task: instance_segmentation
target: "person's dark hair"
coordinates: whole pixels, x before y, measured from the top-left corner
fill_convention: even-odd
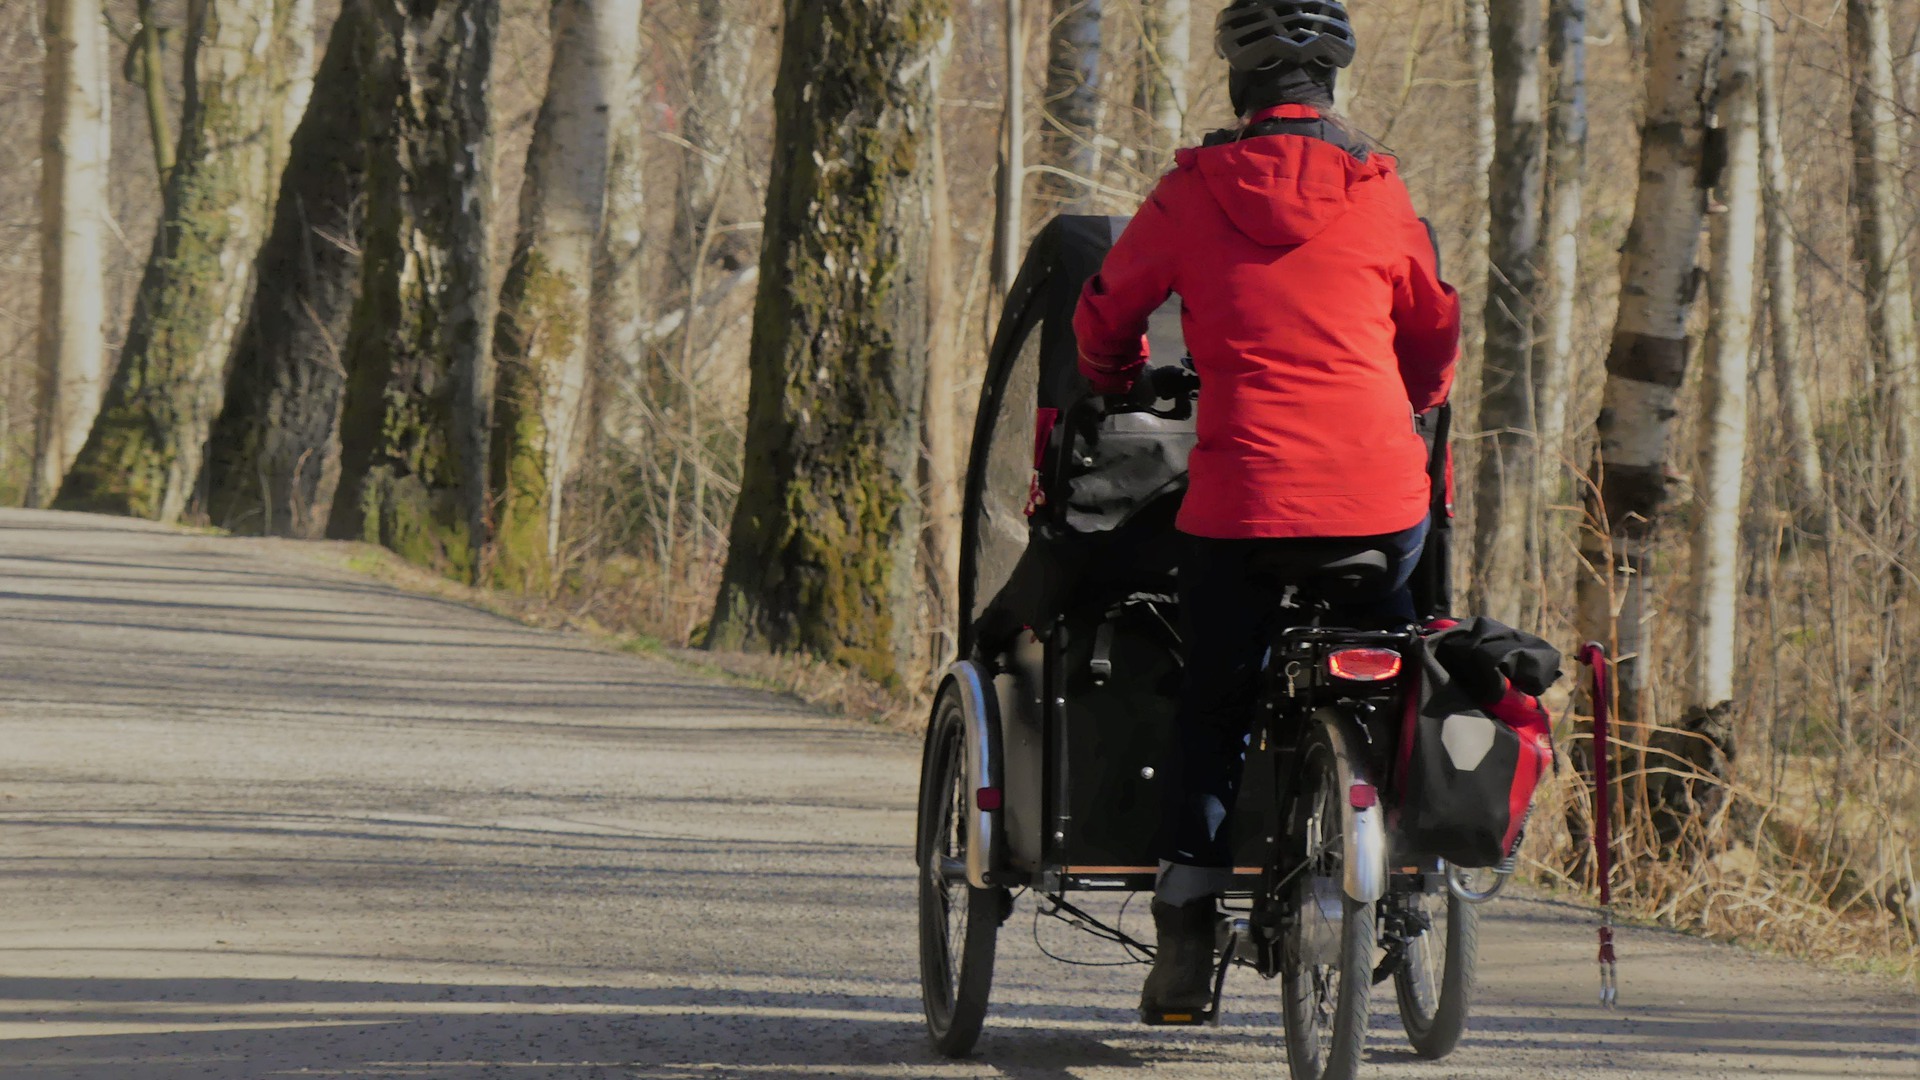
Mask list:
[[[1235,113],[1242,117],[1276,106],[1290,104],[1311,105],[1327,113],[1335,104],[1335,70],[1316,66],[1281,66],[1247,72],[1232,72],[1229,76],[1229,94]]]

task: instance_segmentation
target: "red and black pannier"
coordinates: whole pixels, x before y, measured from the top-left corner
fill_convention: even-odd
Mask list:
[[[1561,654],[1545,641],[1484,617],[1461,622],[1443,621],[1432,623],[1418,650],[1421,684],[1409,700],[1398,765],[1398,836],[1410,852],[1469,868],[1498,866],[1516,851],[1535,789],[1553,765],[1550,718],[1538,698],[1560,675]]]

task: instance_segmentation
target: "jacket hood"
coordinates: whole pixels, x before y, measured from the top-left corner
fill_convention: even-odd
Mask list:
[[[1372,194],[1371,188],[1395,170],[1393,158],[1377,152],[1360,161],[1341,147],[1305,135],[1276,134],[1179,152],[1179,166],[1197,171],[1218,204],[1239,231],[1263,246],[1294,246],[1315,238]]]

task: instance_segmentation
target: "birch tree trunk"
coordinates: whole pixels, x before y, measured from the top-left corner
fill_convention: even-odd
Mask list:
[[[699,31],[683,134],[688,144],[681,202],[676,215],[675,258],[683,267],[682,279],[692,278],[692,264],[704,242],[708,258],[718,261],[730,272],[749,261],[753,248],[737,234],[723,234],[706,239],[708,221],[716,219],[715,208],[726,205],[726,191],[738,177],[729,175],[738,165],[730,165],[745,113],[747,83],[763,18],[757,2],[740,11],[732,0],[698,0]]]
[[[1462,351],[1454,391],[1457,422],[1463,430],[1479,431],[1480,406],[1479,391],[1486,350],[1485,302],[1490,281],[1490,179],[1495,150],[1494,90],[1488,26],[1488,0],[1464,0],[1465,59],[1473,77],[1472,155],[1469,182],[1471,194],[1464,261],[1466,269],[1456,274],[1462,283]],[[1464,536],[1477,535],[1480,501],[1472,483],[1459,485],[1457,530]],[[1456,466],[1462,476],[1477,476],[1481,452],[1477,440],[1462,440],[1456,451]]]
[[[374,5],[378,35],[397,60],[389,70],[367,72],[365,92],[373,96],[363,282],[347,345],[347,383],[341,423],[341,483],[330,514],[329,536],[383,544],[411,561],[470,579],[484,528],[492,302],[489,284],[492,149],[488,81],[498,17],[497,0],[418,0],[404,7],[383,1]]]
[[[119,365],[91,431],[61,488],[55,504],[64,509],[117,513],[171,522],[181,517],[199,477],[209,430],[220,409],[235,335],[245,317],[253,279],[253,261],[264,234],[285,150],[274,143],[300,79],[290,77],[290,63],[311,50],[294,40],[296,27],[311,27],[311,0],[206,0],[193,8],[186,49],[188,91],[179,159],[169,177],[163,217],[139,291]]]
[[[643,375],[649,324],[645,256],[648,250],[645,177],[646,143],[650,135],[642,107],[650,80],[643,56],[637,54],[632,65],[621,75],[624,85],[610,97],[607,191],[595,259],[590,319],[606,432],[632,447],[643,437],[645,422],[632,407],[606,408],[606,399],[617,385],[629,393],[638,392]]]
[[[1854,97],[1851,117],[1854,146],[1854,204],[1858,216],[1857,256],[1865,271],[1868,323],[1880,415],[1886,425],[1894,477],[1902,493],[1895,503],[1910,529],[1920,529],[1920,344],[1916,340],[1912,269],[1906,244],[1913,242],[1914,218],[1910,208],[1903,209],[1902,164],[1911,162],[1912,148],[1900,144],[1887,0],[1848,0],[1847,24]]]
[[[951,626],[956,611],[955,592],[959,571],[963,479],[958,436],[959,301],[955,270],[951,200],[944,146],[944,126],[937,107],[933,110],[929,206],[930,230],[928,268],[928,338],[923,432],[927,527],[927,578],[930,595],[935,598],[936,626]],[[935,662],[946,662],[947,656],[935,655]]]
[[[1748,427],[1748,393],[1760,216],[1759,117],[1757,93],[1758,31],[1753,7],[1737,0],[1728,5],[1724,59],[1716,98],[1728,152],[1718,191],[1726,211],[1712,215],[1710,231],[1709,324],[1703,360],[1701,391],[1702,424],[1698,428],[1700,524],[1693,535],[1689,706],[1695,711],[1727,711],[1733,698],[1739,598],[1737,571]]]
[[[550,18],[553,52],[548,85],[527,156],[515,253],[503,286],[494,342],[496,385],[490,461],[494,497],[493,574],[497,583],[537,594],[546,593],[560,544],[561,517],[588,377],[589,327],[595,244],[601,230],[607,190],[610,118],[626,106],[614,99],[638,59],[640,0],[554,0]]]
[[[1650,664],[1645,553],[1662,511],[1676,398],[1688,364],[1687,321],[1692,306],[1696,259],[1705,209],[1702,170],[1707,115],[1706,84],[1716,50],[1723,0],[1659,0],[1654,5],[1646,56],[1646,111],[1642,126],[1635,211],[1621,256],[1622,287],[1598,425],[1597,498],[1589,488],[1589,524],[1583,532],[1582,555],[1588,569],[1580,577],[1582,633],[1589,638],[1610,643],[1619,663],[1619,714],[1627,726],[1644,722]]]
[[[1541,224],[1545,173],[1540,61],[1542,17],[1536,0],[1490,0],[1489,23],[1495,92],[1496,146],[1490,180],[1490,278],[1485,308],[1486,356],[1481,374],[1479,475],[1473,598],[1476,610],[1531,627],[1538,607],[1528,552],[1536,479],[1538,420],[1532,365],[1540,300]]]
[[[750,358],[752,376],[743,481],[732,525],[730,549],[708,641],[712,647],[805,651],[896,685],[912,669],[917,551],[922,538],[915,494],[925,373],[928,168],[938,68],[952,24],[948,0],[788,0],[775,103],[775,148]]]
[[[1546,595],[1560,594],[1563,534],[1552,507],[1566,503],[1569,495],[1567,460],[1568,413],[1575,377],[1574,337],[1577,302],[1581,292],[1580,240],[1584,227],[1584,190],[1588,136],[1586,70],[1587,0],[1553,0],[1549,50],[1554,76],[1548,136],[1551,188],[1545,240],[1548,247],[1547,326],[1534,360],[1534,393],[1537,407],[1538,443],[1532,512],[1537,579]]]
[[[1099,129],[1102,69],[1101,30],[1102,0],[1051,0],[1044,127],[1041,139],[1044,170],[1040,182],[1041,189],[1058,207],[1060,212],[1079,213],[1091,212],[1100,169]]]
[[[107,31],[100,0],[47,0],[44,11],[46,51],[41,140],[41,285],[38,336],[39,396],[33,471],[29,479],[27,505],[38,507],[49,502],[85,441],[102,401],[105,360],[105,259],[101,216],[107,208],[111,154],[110,93]]]
[[[290,0],[281,32],[283,36],[273,47],[277,57],[275,68],[280,80],[276,95],[280,108],[277,116],[269,116],[268,142],[270,182],[268,190],[276,192],[290,158],[292,138],[305,116],[314,86],[317,38],[314,0]],[[271,215],[278,200],[268,208]]]
[[[1643,19],[1642,0],[1619,0],[1624,34],[1626,38],[1631,56],[1638,61],[1644,57],[1647,38]],[[1651,0],[1657,4],[1660,0]]]
[[[1182,145],[1189,97],[1189,73],[1191,53],[1191,0],[1141,0],[1144,37],[1138,105],[1151,123],[1154,134],[1153,149],[1156,164],[1171,160],[1172,153]]]
[[[256,260],[258,282],[248,320],[238,339],[222,413],[214,427],[207,461],[210,520],[225,527],[299,538],[323,536],[339,476],[339,422],[345,378],[344,351],[361,285],[361,239],[368,160],[364,134],[372,122],[360,81],[393,62],[379,47],[367,0],[346,0],[331,32],[310,107],[293,135],[271,231]]]
[[[1775,51],[1775,25],[1770,11],[1764,11],[1757,21],[1758,61],[1757,76],[1766,232],[1766,267],[1771,359],[1784,441],[1790,460],[1792,483],[1801,516],[1808,516],[1826,499],[1824,473],[1815,433],[1811,391],[1801,354],[1796,240],[1788,212],[1789,180],[1781,128],[1781,112]]]
[[[1002,137],[996,187],[996,221],[994,275],[995,293],[1003,297],[1013,284],[1023,260],[1025,243],[1026,113],[1025,91],[1027,43],[1023,0],[1006,0],[1004,15],[1005,46],[1003,88]],[[996,318],[996,304],[987,306],[988,319]],[[988,337],[993,332],[989,321]]]

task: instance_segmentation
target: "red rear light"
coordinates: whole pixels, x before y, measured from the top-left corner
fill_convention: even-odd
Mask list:
[[[1334,678],[1356,682],[1378,682],[1392,679],[1401,672],[1403,663],[1401,655],[1393,650],[1377,648],[1348,648],[1333,652],[1327,656],[1327,672]]]
[[[984,787],[976,790],[976,804],[981,811],[997,811],[1001,809],[1003,804],[1003,794],[1000,788],[993,787]]]

